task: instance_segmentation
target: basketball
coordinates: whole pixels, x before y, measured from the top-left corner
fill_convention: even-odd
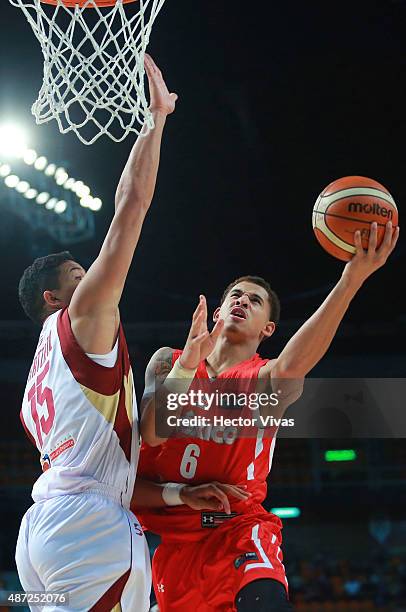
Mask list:
[[[387,189],[380,183],[372,179],[359,176],[348,176],[336,180],[329,184],[321,193],[317,199],[313,209],[312,223],[316,237],[321,246],[331,255],[343,261],[349,261],[356,252],[354,244],[354,232],[360,229],[363,249],[367,249],[369,241],[371,223],[378,222],[378,235],[377,248],[382,243],[387,222],[392,221],[394,229],[398,224],[398,214],[397,207],[393,198]]]

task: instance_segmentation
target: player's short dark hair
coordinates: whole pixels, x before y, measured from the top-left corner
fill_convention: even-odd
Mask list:
[[[261,277],[252,275],[247,275],[238,278],[230,283],[225,290],[222,296],[221,300],[221,304],[222,304],[233,287],[241,282],[249,282],[258,285],[265,289],[267,293],[270,306],[270,320],[277,324],[280,318],[280,313],[281,307],[279,298],[275,292],[271,287],[268,281],[267,281]]]
[[[25,313],[32,321],[41,324],[46,316],[46,313],[44,308],[45,304],[43,296],[44,291],[58,289],[59,283],[60,266],[66,261],[73,260],[73,257],[69,251],[65,251],[58,253],[49,255],[35,259],[33,263],[25,270],[19,282],[18,293],[20,302]]]

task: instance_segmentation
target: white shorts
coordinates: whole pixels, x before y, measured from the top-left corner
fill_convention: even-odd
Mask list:
[[[45,591],[49,593],[68,594],[68,603],[61,605],[31,606],[30,610],[50,612],[88,611],[101,612],[114,610],[148,612],[151,582],[150,558],[146,539],[134,514],[107,497],[90,492],[71,495],[64,495],[35,503],[23,517],[17,542],[16,560],[19,577],[24,591]]]

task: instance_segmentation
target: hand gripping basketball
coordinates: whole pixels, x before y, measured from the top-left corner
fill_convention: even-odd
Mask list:
[[[183,367],[189,369],[196,369],[201,361],[207,358],[214,348],[217,340],[224,326],[224,321],[220,319],[217,321],[211,333],[207,330],[207,305],[205,297],[201,294],[199,303],[192,317],[192,322],[188,337],[180,360]]]
[[[371,232],[369,240],[368,249],[365,251],[362,245],[361,233],[359,230],[355,232],[354,238],[354,242],[356,249],[356,253],[350,261],[346,265],[344,269],[343,275],[352,285],[361,286],[366,279],[374,272],[385,264],[389,256],[393,251],[396,245],[400,230],[398,226],[393,230],[393,225],[390,220],[386,225],[383,241],[379,248],[377,248],[378,232],[378,227],[376,222],[372,223],[371,228]]]

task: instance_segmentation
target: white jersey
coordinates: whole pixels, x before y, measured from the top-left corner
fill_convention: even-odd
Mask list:
[[[114,367],[106,367],[99,364],[86,355],[77,342],[72,331],[68,311],[64,309],[49,316],[44,323],[26,386],[21,413],[21,419],[28,436],[40,451],[43,473],[33,486],[32,496],[35,502],[66,494],[78,493],[92,490],[104,492],[128,509],[132,495],[139,454],[139,440],[137,412],[132,373],[125,339],[121,324],[118,339],[118,355]]]

